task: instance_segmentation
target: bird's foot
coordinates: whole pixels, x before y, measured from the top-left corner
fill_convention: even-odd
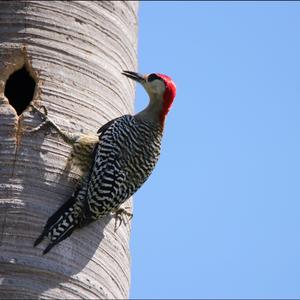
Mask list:
[[[43,128],[45,125],[49,126],[52,122],[48,117],[48,112],[45,106],[41,106],[42,112],[39,108],[32,104],[30,104],[30,108],[31,106],[35,111],[39,113],[39,114],[43,120],[42,123],[35,127],[31,129],[25,131],[28,133],[31,133],[36,132]]]
[[[48,117],[48,113],[46,108],[45,106],[41,106],[41,107],[44,111],[43,113],[39,108],[32,104],[30,106],[36,111],[37,111],[43,120],[41,124],[34,128],[29,130],[26,130],[26,132],[30,133],[38,131],[42,128],[46,126],[48,130],[49,129],[54,129],[62,138],[65,142],[71,145],[73,145],[78,139],[83,134],[79,133],[71,133],[61,129],[58,125]]]
[[[114,213],[115,213],[115,226],[114,231],[116,232],[118,228],[122,225],[122,223],[126,224],[133,218],[133,214],[127,210],[131,209],[129,208],[131,207],[123,207],[125,208],[120,208],[116,209]],[[118,222],[119,220],[119,224],[118,226]],[[124,219],[126,218],[127,220]]]

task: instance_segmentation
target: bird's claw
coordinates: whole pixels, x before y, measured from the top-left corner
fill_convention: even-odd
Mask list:
[[[39,108],[33,104],[28,105],[31,107],[39,113],[40,113],[40,116],[41,114],[43,118],[47,118],[48,112],[47,108],[43,105],[39,106],[41,107]],[[41,111],[40,108],[44,110],[44,112]]]
[[[45,106],[41,106],[41,110],[42,108],[44,111],[43,113],[39,108],[32,104],[30,104],[30,108],[31,107],[40,114],[43,120],[43,122],[37,126],[29,130],[26,130],[26,132],[31,133],[38,131],[43,127],[49,123],[50,122],[48,118],[48,112],[46,107]]]
[[[114,231],[116,232],[118,228],[123,224],[121,223],[127,224],[127,222],[125,222],[125,215],[127,218],[128,223],[133,217],[133,214],[129,212],[128,213],[128,209],[130,209],[130,207],[126,207],[124,208],[118,208],[115,212],[115,226]],[[118,222],[119,220],[119,224],[118,226]]]

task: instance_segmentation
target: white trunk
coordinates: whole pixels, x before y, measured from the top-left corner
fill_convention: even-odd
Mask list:
[[[73,233],[73,235],[56,246],[47,255],[42,255],[45,242],[33,249],[33,243],[40,233],[48,217],[73,193],[77,173],[63,174],[71,148],[57,135],[51,133],[46,135],[44,130],[31,134],[25,133],[25,127],[29,128],[37,125],[42,121],[37,114],[27,109],[19,116],[4,94],[7,80],[12,73],[24,66],[37,83],[32,102],[37,106],[44,105],[52,118],[63,129],[71,131],[96,132],[99,127],[109,120],[120,115],[133,112],[134,84],[121,74],[121,70],[136,70],[137,49],[137,2],[111,1],[0,1],[0,295],[0,299],[19,298],[127,298],[130,284],[129,224],[122,225],[115,234],[114,229],[114,218],[108,217]],[[22,90],[26,84],[22,77],[19,81],[13,82],[15,90]],[[21,98],[15,106],[26,100]]]

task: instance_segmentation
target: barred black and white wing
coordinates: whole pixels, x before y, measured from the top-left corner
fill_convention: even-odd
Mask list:
[[[116,120],[103,134],[99,143],[90,177],[87,194],[86,218],[95,220],[104,215],[117,208],[132,195],[134,194],[150,175],[159,157],[161,136],[161,128],[150,123],[137,120],[134,116],[126,115]]]

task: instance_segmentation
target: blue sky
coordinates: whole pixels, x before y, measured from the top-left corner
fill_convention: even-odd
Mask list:
[[[151,177],[136,194],[134,200],[134,214],[131,240],[132,272],[131,298],[300,298],[300,137],[300,2],[149,2],[140,2],[139,21],[139,71],[143,73],[160,72],[171,76],[177,84],[177,96],[167,119],[160,161]],[[143,88],[137,87],[136,111],[142,109],[148,101]]]

